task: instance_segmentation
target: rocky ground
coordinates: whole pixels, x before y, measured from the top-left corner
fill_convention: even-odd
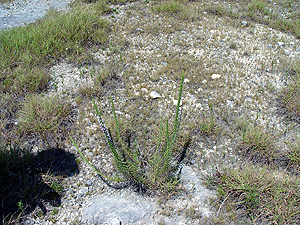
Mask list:
[[[0,29],[8,28],[12,27],[19,26],[33,22],[40,18],[44,16],[50,8],[54,8],[62,10],[62,9],[66,9],[67,5],[72,1],[68,1],[36,0],[30,0],[28,1],[25,0],[21,1],[14,1],[10,2],[8,1],[3,4],[0,4]]]
[[[203,10],[204,6],[199,3],[190,3],[190,13],[175,16],[159,13],[151,3],[141,2],[112,5],[113,12],[105,17],[111,24],[110,47],[100,49],[94,53],[94,64],[81,67],[62,61],[49,70],[53,77],[47,95],[58,95],[64,99],[71,102],[76,112],[75,124],[76,128],[69,134],[74,138],[82,152],[96,167],[106,171],[112,170],[112,158],[101,133],[89,94],[93,94],[107,124],[111,125],[113,116],[110,101],[111,95],[123,127],[135,133],[139,140],[148,140],[145,146],[150,147],[156,139],[150,134],[156,134],[161,116],[172,119],[175,111],[180,78],[183,73],[185,77],[183,91],[181,139],[190,136],[193,140],[182,170],[182,185],[185,190],[167,199],[160,196],[141,195],[131,188],[115,189],[106,185],[88,165],[80,157],[76,149],[67,139],[64,144],[67,151],[78,155],[79,172],[63,180],[65,189],[60,206],[55,208],[45,203],[48,211],[45,215],[38,216],[39,207],[26,219],[26,224],[213,224],[221,210],[212,206],[216,199],[216,191],[205,188],[204,181],[207,175],[211,175],[228,167],[236,167],[245,163],[236,152],[236,147],[242,138],[237,129],[246,124],[258,125],[277,134],[276,145],[285,150],[285,143],[298,133],[299,124],[288,123],[282,114],[278,95],[287,82],[286,71],[300,56],[299,40],[292,36],[251,21],[235,20],[217,16]],[[104,77],[109,74],[101,89],[97,89],[98,82],[95,78]],[[200,125],[205,123],[212,126],[208,134],[200,129]],[[249,223],[245,217],[240,216],[239,223]]]

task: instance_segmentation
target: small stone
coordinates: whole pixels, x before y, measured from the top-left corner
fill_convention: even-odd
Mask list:
[[[88,187],[84,187],[80,189],[78,195],[78,197],[81,197],[87,193],[88,193],[89,189],[88,191]]]
[[[207,83],[207,80],[203,80],[202,82],[203,84]]]
[[[91,179],[90,179],[86,181],[86,185],[90,186],[94,184],[94,181]]]
[[[219,74],[214,74],[210,77],[213,79],[218,79],[222,76]]]
[[[148,93],[148,90],[145,88],[141,88],[141,91],[147,93]]]
[[[273,46],[274,45],[268,44],[267,47],[272,48]]]
[[[123,115],[124,113],[120,111],[115,111],[116,114]]]
[[[189,79],[185,78],[184,81],[184,83],[189,83],[190,82]]]
[[[284,42],[277,42],[277,43],[280,47],[284,46]]]
[[[178,100],[173,100],[173,105],[176,106],[177,106],[178,102]],[[180,103],[180,106],[182,106],[182,100]]]
[[[161,98],[162,97],[158,92],[154,91],[153,90],[150,94],[150,96],[152,99]]]
[[[243,21],[240,23],[244,26],[247,26],[247,21]]]
[[[287,56],[290,55],[290,51],[289,51],[285,49],[284,51]]]

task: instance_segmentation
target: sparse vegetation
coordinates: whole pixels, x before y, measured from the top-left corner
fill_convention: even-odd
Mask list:
[[[299,221],[300,212],[299,203],[300,196],[299,195],[299,180],[284,174],[277,173],[269,170],[267,167],[259,168],[251,166],[239,169],[232,169],[224,171],[220,179],[221,184],[218,187],[218,192],[221,201],[227,205],[232,209],[236,209],[241,210],[248,215],[252,223],[262,223],[293,224]],[[239,218],[234,218],[235,220]]]
[[[78,142],[78,149],[88,164],[97,161],[104,167],[93,167],[104,179],[118,175],[120,179],[131,182],[139,190],[166,194],[166,200],[179,185],[178,165],[185,162],[198,169],[199,174],[214,174],[206,178],[206,184],[217,190],[219,198],[212,203],[215,207],[210,219],[216,224],[232,223],[249,223],[294,224],[300,220],[299,201],[299,181],[300,155],[299,127],[300,117],[300,65],[297,61],[300,35],[299,2],[295,0],[279,1],[254,0],[244,1],[238,0],[223,2],[203,0],[197,1],[175,0],[159,1],[84,0],[73,2],[70,10],[63,12],[52,10],[42,19],[26,26],[0,31],[0,217],[3,223],[18,223],[42,201],[54,201],[60,198],[63,187],[59,170],[48,165],[62,165],[64,154],[57,159],[52,156],[62,152],[57,149],[51,154],[42,154],[51,147],[64,146],[70,147],[69,134]],[[196,206],[187,206],[183,214],[193,222],[203,216]],[[68,92],[58,88],[66,85],[78,74],[75,86]],[[186,74],[184,82],[186,91],[178,97],[179,82],[182,74]],[[72,65],[60,74],[52,70],[54,64]],[[102,113],[97,112],[102,128],[94,115],[91,99],[95,100]],[[50,210],[50,220],[56,223],[60,208]],[[101,129],[111,150],[110,154],[101,142]],[[83,168],[86,162],[71,155],[72,160]],[[189,143],[192,149],[183,162],[180,156],[184,157]],[[162,96],[155,99],[149,97],[153,90]],[[176,135],[182,118],[183,122],[180,126],[185,133]],[[160,121],[161,115],[168,119],[164,127]],[[46,218],[40,210],[34,217]],[[52,73],[60,77],[62,81],[57,83]],[[119,170],[101,172],[114,166]],[[76,123],[67,120],[75,114]],[[49,87],[54,81],[55,91]],[[105,129],[104,120],[111,130]],[[167,209],[163,214],[172,216]],[[113,97],[113,110],[109,107]],[[70,166],[73,173],[77,168]],[[176,118],[172,125],[170,118]],[[178,107],[173,113],[174,104]],[[190,133],[193,140],[190,144]]]

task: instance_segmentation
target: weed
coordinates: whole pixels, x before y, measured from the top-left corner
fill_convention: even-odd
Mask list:
[[[126,144],[120,135],[119,122],[117,118],[113,102],[111,100],[117,136],[117,140],[120,144],[119,145],[115,144],[109,129],[106,126],[94,102],[94,107],[97,113],[99,120],[101,129],[104,134],[106,140],[113,155],[116,167],[124,176],[126,181],[127,180],[131,181],[143,191],[149,190],[154,191],[156,190],[164,192],[169,192],[173,190],[178,182],[176,173],[177,173],[179,165],[185,156],[190,141],[188,141],[179,155],[176,156],[174,147],[177,137],[180,125],[179,111],[184,77],[182,76],[179,93],[178,101],[175,118],[172,136],[170,132],[168,119],[166,123],[164,130],[161,122],[158,142],[156,148],[149,158],[149,155],[144,155],[137,142],[137,140],[134,141],[132,150],[130,138]],[[94,168],[88,161],[76,145],[72,138],[71,139],[82,157],[100,176],[110,180],[123,181],[119,178],[111,178],[106,176]],[[166,144],[161,143],[163,134],[165,134]]]

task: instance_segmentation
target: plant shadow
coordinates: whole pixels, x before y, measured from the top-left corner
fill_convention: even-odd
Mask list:
[[[6,151],[0,151],[0,216],[2,224],[14,222],[21,222],[21,218],[35,210],[37,206],[42,210],[43,214],[46,214],[47,210],[44,203],[49,203],[53,206],[59,206],[61,203],[61,197],[63,190],[60,180],[66,177],[72,176],[79,171],[75,155],[59,148],[53,148],[42,151],[35,154],[30,153],[19,148],[11,148]]]

